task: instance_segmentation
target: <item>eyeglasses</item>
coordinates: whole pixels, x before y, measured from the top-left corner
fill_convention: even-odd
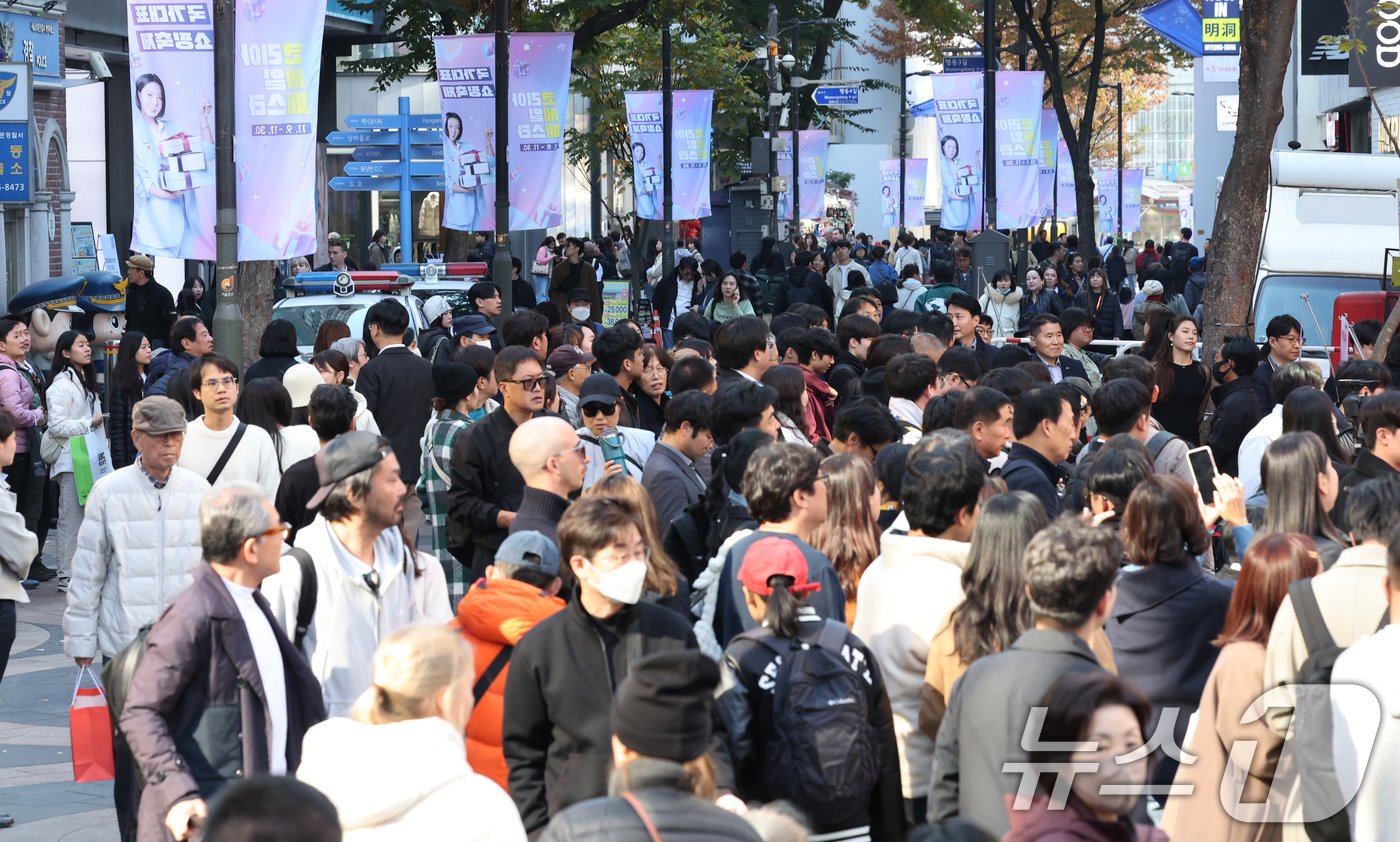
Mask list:
[[[825,473],[819,473],[816,478],[816,481],[826,482],[829,486],[830,479],[830,475]]]
[[[587,417],[610,414],[617,408],[616,404],[589,403],[581,407],[582,414]]]
[[[519,385],[526,391],[535,391],[543,388],[547,378],[543,375],[532,378],[510,379],[498,381],[503,384],[515,384]]]
[[[625,551],[612,561],[619,565],[624,564],[639,560],[645,563],[650,561],[651,555],[650,548],[644,546],[632,552]]]
[[[581,439],[575,446],[562,450],[554,454],[551,458],[570,454],[581,455],[585,452],[585,447],[584,443]]]
[[[250,537],[257,539],[276,536],[280,537],[284,541],[289,537],[292,528],[291,525],[284,522],[278,526],[272,527],[256,535]]]
[[[231,376],[227,376],[217,379],[211,378],[202,381],[202,385],[206,388],[213,389],[230,388],[238,383],[238,378]]]

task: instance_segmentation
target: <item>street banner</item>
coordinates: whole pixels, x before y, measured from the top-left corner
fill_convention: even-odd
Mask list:
[[[942,205],[941,225],[945,230],[963,231],[983,228],[983,101],[983,73],[953,73],[931,76],[937,118]]]
[[[673,91],[672,145],[677,164],[672,170],[672,186],[675,193],[672,210],[674,219],[695,219],[710,216],[710,146],[713,90],[699,91]],[[663,186],[665,167],[662,127],[663,96],[661,92],[626,92],[625,97],[632,156],[637,213],[640,218],[658,220],[664,217],[664,193]]]
[[[181,15],[165,14],[165,5],[127,0],[133,130],[133,169],[134,193],[132,250],[154,256],[207,260],[215,259],[214,229],[216,208],[215,179],[213,22],[211,3],[180,4]],[[319,64],[319,48],[312,62]]]
[[[1354,38],[1362,48],[1349,50],[1349,84],[1354,87],[1380,88],[1400,85],[1400,6],[1390,0],[1359,0],[1348,8],[1356,22]]]
[[[1055,215],[1055,202],[1057,151],[1060,135],[1057,113],[1052,109],[1043,109],[1041,118],[1039,188],[1039,216],[1041,220],[1051,220]]]
[[[799,132],[799,176],[801,180],[799,192],[801,218],[818,219],[825,217],[825,197],[827,162],[827,150],[829,139],[829,130],[808,130]]]
[[[1112,233],[1117,230],[1118,197],[1118,172],[1116,168],[1110,169],[1098,169],[1094,171],[1095,189],[1095,203],[1097,210],[1097,224],[1096,231],[1100,234]]]
[[[512,230],[552,228],[562,225],[561,170],[563,162],[563,136],[571,65],[573,33],[517,33],[510,35],[511,71],[508,119],[509,192]],[[442,139],[446,185],[443,226],[457,230],[496,230],[494,196],[497,167],[495,152],[495,39],[493,34],[434,37],[443,124]]]
[[[1062,138],[1058,142],[1057,159],[1057,178],[1058,182],[1057,203],[1057,216],[1063,220],[1077,218],[1077,190],[1072,162],[1067,145]]]
[[[242,4],[237,30],[238,47],[235,77],[235,132],[237,139],[238,260],[282,260],[316,251],[316,127],[326,0],[308,0],[302,3]]]
[[[1023,228],[1031,226],[1039,220],[1041,155],[1040,138],[1043,117],[1041,104],[1044,81],[1044,71],[1000,71],[995,74],[996,104],[997,228]]]
[[[777,140],[778,147],[777,160],[777,174],[786,180],[787,188],[776,196],[777,207],[776,215],[779,220],[789,220],[793,219],[792,205],[793,167],[791,143],[790,135],[782,135]]]
[[[1123,231],[1126,233],[1138,231],[1141,226],[1142,198],[1144,170],[1140,169],[1125,169],[1124,174],[1124,184]]]
[[[928,159],[922,158],[905,159],[906,169],[904,192],[904,229],[926,225],[925,210]],[[900,159],[885,159],[880,162],[882,222],[885,228],[894,228],[898,224],[899,206]]]

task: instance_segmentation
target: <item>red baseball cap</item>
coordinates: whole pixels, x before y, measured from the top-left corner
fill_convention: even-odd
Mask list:
[[[794,581],[789,591],[798,594],[820,591],[820,582],[808,582],[808,563],[801,549],[793,541],[780,537],[765,537],[751,544],[744,555],[738,577],[743,586],[749,591],[762,596],[772,595],[772,589],[768,584],[769,578],[776,575],[791,577]]]

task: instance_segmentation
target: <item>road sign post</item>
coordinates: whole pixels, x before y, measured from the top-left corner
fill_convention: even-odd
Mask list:
[[[859,105],[860,85],[842,85],[840,86],[822,86],[814,88],[812,98],[817,105],[828,106],[845,105],[850,106]]]

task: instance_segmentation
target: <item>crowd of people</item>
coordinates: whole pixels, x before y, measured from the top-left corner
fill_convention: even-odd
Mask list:
[[[83,669],[105,663],[114,716],[115,806],[124,839],[418,839],[450,832],[476,839],[1056,840],[1217,839],[1391,838],[1386,808],[1399,688],[1384,665],[1400,648],[1400,452],[1400,395],[1385,364],[1355,358],[1329,379],[1302,354],[1297,320],[1273,318],[1263,349],[1241,335],[1201,349],[1197,316],[1150,307],[1141,348],[1094,345],[1133,324],[1114,291],[1157,270],[1123,273],[1056,246],[1022,289],[1003,276],[979,290],[961,242],[930,277],[917,240],[896,242],[765,243],[756,267],[781,282],[773,309],[756,301],[744,254],[719,271],[692,246],[649,284],[660,336],[630,318],[604,327],[590,305],[563,313],[555,299],[590,289],[570,237],[557,264],[548,240],[535,259],[537,304],[500,317],[499,291],[486,281],[471,290],[472,315],[435,308],[432,330],[415,336],[403,306],[389,298],[368,308],[363,338],[327,321],[304,360],[283,323],[272,321],[248,370],[214,352],[198,315],[173,316],[167,337],[126,332],[103,404],[84,335],[64,333],[47,376],[33,368],[24,320],[0,319],[0,534],[0,655],[7,655],[27,591],[53,578],[65,593],[64,650]],[[93,482],[74,468],[73,443],[104,430],[116,470]]]

